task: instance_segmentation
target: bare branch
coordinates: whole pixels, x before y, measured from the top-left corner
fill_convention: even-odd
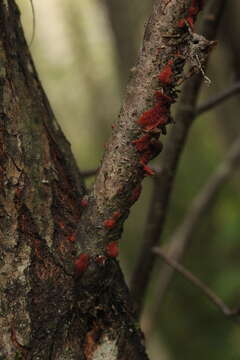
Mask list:
[[[224,315],[228,316],[239,315],[239,310],[232,310],[224,303],[222,299],[217,296],[211,289],[198,278],[184,267],[173,259],[166,255],[159,247],[155,247],[154,249],[153,247],[153,252],[161,257],[168,265],[179,273],[185,278],[190,281],[193,285],[201,290],[210,300],[212,302],[222,311]]]
[[[161,157],[161,173],[154,185],[151,204],[146,224],[146,228],[144,236],[144,242],[132,279],[131,284],[132,294],[137,303],[139,313],[141,312],[144,298],[156,257],[150,249],[158,244],[162,233],[168,208],[169,200],[180,156],[183,150],[189,130],[195,117],[195,112],[197,99],[202,81],[202,75],[197,75],[185,83],[181,96],[180,101],[175,118],[176,122],[169,135]],[[202,31],[207,38],[214,39],[216,34],[217,29],[226,1],[224,0],[213,0],[209,5],[203,18],[202,27]],[[141,272],[141,278],[138,277]]]
[[[226,182],[238,168],[238,165],[240,161],[240,138],[239,136],[230,149],[223,162],[218,167],[200,192],[193,201],[181,225],[180,225],[172,236],[167,247],[167,256],[179,262],[184,254],[186,248],[192,239],[197,227],[201,221],[213,204],[218,193]],[[167,289],[171,281],[174,272],[174,268],[171,268],[165,265],[161,269],[158,279],[158,283],[154,297],[156,301],[151,310],[151,314],[149,314],[148,325],[147,329],[148,335],[152,332],[155,325],[155,320]]]
[[[98,170],[98,168],[94,168],[96,169],[91,169],[83,171],[81,169],[81,176],[87,178],[85,177],[90,177],[96,175]]]
[[[195,116],[199,116],[199,115],[212,109],[223,102],[235,95],[240,93],[240,82],[237,82],[231,86],[230,87],[203,104],[198,107],[195,113]]]

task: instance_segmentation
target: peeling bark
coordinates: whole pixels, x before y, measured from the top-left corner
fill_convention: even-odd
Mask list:
[[[145,119],[152,113],[149,108],[158,106],[158,118],[163,112],[169,121],[169,97],[176,98],[175,88],[189,50],[190,33],[187,26],[179,27],[179,20],[185,19],[189,12],[190,0],[179,2],[175,0],[156,1],[153,13],[146,29],[143,48],[129,85],[123,107],[108,147],[92,193],[82,201],[85,191],[69,146],[51,110],[35,70],[22,30],[19,11],[14,0],[0,1],[0,201],[0,287],[0,358],[6,360],[17,359],[96,360],[100,359],[115,360],[147,360],[142,333],[137,324],[129,293],[116,258],[118,252],[116,242],[120,237],[124,220],[128,215],[130,206],[139,196],[140,183],[146,171],[150,172],[146,162],[157,153],[156,145],[158,136],[165,128],[158,121],[155,131],[148,131],[152,143],[137,142],[140,152],[134,144],[147,132],[136,122],[145,113]],[[156,87],[156,77],[169,61],[173,61],[173,78],[170,85],[166,83]],[[77,243],[75,233],[78,224]],[[177,59],[178,52],[182,58]]]

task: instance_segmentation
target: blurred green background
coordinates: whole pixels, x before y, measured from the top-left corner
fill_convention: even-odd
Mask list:
[[[151,10],[152,0],[35,0],[36,32],[31,51],[42,82],[57,118],[72,146],[73,151],[81,170],[86,170],[98,167],[104,150],[104,145],[111,132],[111,125],[117,118],[130,69],[133,65],[140,47],[145,22]],[[199,290],[195,288],[179,275],[175,275],[174,279],[165,297],[156,320],[156,330],[148,341],[148,351],[152,360],[198,360],[202,359],[233,360],[240,359],[240,325],[224,317]],[[197,230],[184,259],[186,266],[211,287],[230,306],[240,306],[240,213],[239,209],[240,197],[239,172],[237,168],[235,173],[218,196],[214,206],[206,215]],[[174,229],[181,221],[194,196],[198,193],[212,172],[221,161],[235,138],[240,135],[240,96],[235,97],[197,119],[192,128],[180,165],[171,201],[170,210],[164,234],[164,241],[167,241]],[[229,7],[224,15],[218,37],[219,41],[218,47],[212,54],[208,74],[212,81],[211,87],[203,85],[199,102],[204,102],[211,96],[226,88],[240,76],[240,53],[238,17],[240,10],[240,1],[229,1]],[[126,223],[121,246],[121,262],[126,278],[130,279],[143,238],[143,232],[149,205],[152,186],[152,180],[147,178],[144,182],[144,190],[139,201],[135,204]],[[26,37],[29,43],[32,35],[33,16],[29,0],[17,0],[21,10]],[[153,303],[157,301],[154,295],[154,289],[157,285],[159,268],[154,273],[148,296],[144,322],[146,322]]]

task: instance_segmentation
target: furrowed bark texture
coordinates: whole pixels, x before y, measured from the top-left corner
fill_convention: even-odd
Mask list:
[[[202,80],[202,74],[195,75],[193,79],[187,81],[183,88],[175,118],[176,122],[175,126],[172,128],[164,148],[160,161],[161,173],[154,183],[151,205],[148,216],[143,246],[134,272],[131,285],[132,291],[132,295],[137,303],[139,315],[143,306],[143,302],[149,281],[156,259],[156,255],[152,251],[152,247],[159,243],[163,230],[167,214],[170,197],[179,162],[187,137],[195,116],[196,104]],[[209,5],[206,11],[200,31],[210,40],[214,40],[220,19],[223,13],[226,0],[214,0]],[[141,272],[141,278],[137,281],[139,272]]]
[[[80,200],[84,192],[76,165],[73,159],[69,144],[65,139],[51,111],[38,79],[24,39],[19,18],[19,12],[13,1],[0,1],[0,168],[0,215],[1,219],[0,230],[0,349],[1,359],[15,359],[19,358],[40,359],[58,358],[50,355],[56,352],[55,346],[61,347],[71,318],[70,311],[74,303],[74,279],[64,271],[63,263],[72,262],[75,254],[74,245],[68,238],[74,232],[81,213]]]
[[[120,237],[123,223],[128,214],[130,205],[136,200],[144,173],[150,171],[145,163],[158,152],[157,138],[160,131],[164,131],[163,124],[157,126],[146,134],[137,122],[141,114],[153,106],[159,108],[160,99],[162,107],[160,113],[165,115],[164,122],[169,120],[169,106],[172,101],[166,96],[176,97],[174,86],[179,77],[189,49],[190,35],[186,24],[179,28],[178,22],[187,16],[192,1],[156,1],[153,14],[146,29],[143,49],[128,89],[126,99],[113,135],[108,145],[101,169],[89,199],[82,199],[85,192],[69,146],[55,120],[36,74],[22,31],[18,10],[13,0],[0,0],[0,122],[0,214],[1,218],[0,241],[0,355],[3,360],[22,359],[93,360],[104,359],[108,360],[147,359],[128,291],[116,258],[117,253],[116,240]],[[171,59],[171,83],[164,84],[160,87],[155,78]],[[144,135],[151,139],[151,146],[147,143],[147,154],[131,143]],[[75,230],[79,222],[76,247]]]
[[[142,342],[142,335],[135,322],[128,290],[117,262],[108,260],[106,269],[99,265],[100,269],[107,277],[100,283],[96,283],[93,273],[92,286],[85,291],[84,284],[76,280],[73,270],[73,266],[76,256],[75,233],[84,205],[81,201],[85,192],[68,143],[64,137],[52,113],[35,71],[22,31],[19,12],[13,0],[0,2],[0,171],[0,289],[0,356],[2,360],[21,359],[52,359],[63,360],[80,359],[84,360],[95,359],[147,359]],[[114,273],[110,282],[106,270]]]

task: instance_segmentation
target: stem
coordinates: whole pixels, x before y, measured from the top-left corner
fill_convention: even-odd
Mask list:
[[[191,241],[198,226],[202,219],[213,205],[213,204],[216,199],[217,195],[226,182],[238,168],[238,165],[240,161],[240,137],[233,143],[233,144],[223,162],[218,167],[193,201],[181,225],[177,229],[169,241],[167,253],[168,253],[168,257],[178,262],[181,260],[187,247]],[[151,307],[151,312],[148,317],[147,336],[149,336],[153,331],[155,324],[155,320],[161,306],[163,299],[174,273],[174,268],[164,265],[159,274],[157,286],[154,297],[156,300],[155,304]]]
[[[179,273],[185,278],[190,281],[193,285],[201,290],[223,313],[224,315],[231,316],[237,313],[236,312],[236,311],[231,310],[223,301],[223,300],[216,295],[211,289],[192,273],[189,271],[183,266],[165,254],[160,248],[156,247],[154,249],[153,247],[153,252],[161,257],[172,269],[177,271]]]

